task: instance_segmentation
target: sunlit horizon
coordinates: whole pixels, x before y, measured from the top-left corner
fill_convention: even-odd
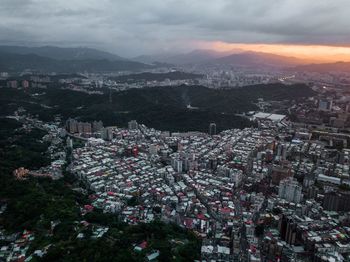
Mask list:
[[[312,45],[290,44],[258,44],[236,43],[230,43],[219,41],[201,41],[196,43],[196,47],[203,49],[209,49],[221,52],[240,51],[251,51],[268,53],[302,59],[306,62],[320,63],[335,62],[350,62],[350,47],[339,46],[321,45]]]

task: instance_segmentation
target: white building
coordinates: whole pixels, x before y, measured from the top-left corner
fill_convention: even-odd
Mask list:
[[[183,169],[183,161],[181,159],[177,158],[172,158],[171,161],[172,166],[176,172],[182,173]]]
[[[302,199],[302,192],[301,194],[302,188],[297,181],[290,177],[289,178],[282,180],[279,185],[279,197],[284,199],[290,202],[299,203]]]

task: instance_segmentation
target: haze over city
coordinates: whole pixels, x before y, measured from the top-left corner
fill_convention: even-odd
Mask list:
[[[210,1],[194,0],[190,1],[158,0],[141,1],[83,0],[66,1],[18,0],[2,0],[0,4],[0,15],[2,22],[0,26],[0,40],[2,44],[35,46],[50,45],[65,47],[85,46],[109,51],[127,57],[150,54],[188,52],[195,49],[213,49],[219,51],[226,51],[237,48],[248,50],[279,54],[302,58],[317,62],[350,61],[350,29],[348,21],[350,6],[350,2],[346,0],[305,1],[301,0],[266,1],[252,0],[232,1],[228,0]]]

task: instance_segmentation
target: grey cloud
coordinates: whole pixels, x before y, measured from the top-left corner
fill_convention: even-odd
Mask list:
[[[323,44],[346,45],[350,43],[350,28],[347,23],[350,15],[350,0],[324,0],[316,1],[294,0],[150,0],[50,0],[0,0],[0,9],[1,24],[0,31],[0,43],[11,41],[40,44],[61,43],[68,46],[74,43],[106,49],[125,55],[133,55],[149,52],[156,52],[160,50],[181,50],[192,48],[191,43],[195,40],[236,42],[245,43],[278,43]]]

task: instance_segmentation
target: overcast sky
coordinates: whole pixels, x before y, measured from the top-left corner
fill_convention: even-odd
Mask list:
[[[98,48],[114,52],[124,56],[130,56],[142,54],[195,49],[202,42],[220,41],[231,43],[276,43],[299,44],[319,44],[349,46],[350,42],[350,0],[344,0],[0,0],[0,44],[56,45],[61,46],[85,46]]]

